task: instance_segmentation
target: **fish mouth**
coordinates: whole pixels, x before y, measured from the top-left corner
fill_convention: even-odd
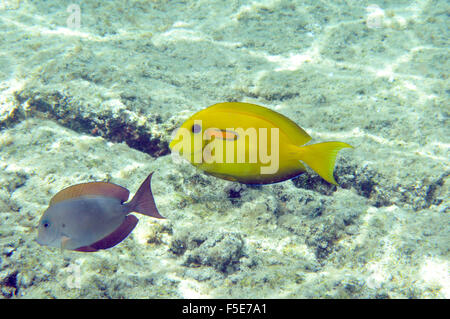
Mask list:
[[[42,237],[38,235],[36,239],[35,240],[39,245],[46,246],[56,246],[51,244],[53,244],[59,239],[57,238],[53,238],[52,240],[48,240],[46,241],[41,238]]]
[[[172,140],[169,144],[169,147],[171,151],[172,151],[175,144],[176,144],[175,141],[176,140]]]
[[[46,241],[44,240],[38,237],[37,237],[35,241],[40,245],[43,246],[51,246],[51,244],[56,240]]]

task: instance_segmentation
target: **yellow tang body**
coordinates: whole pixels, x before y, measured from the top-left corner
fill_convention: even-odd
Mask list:
[[[343,148],[352,148],[349,144],[341,142],[328,142],[303,146],[312,139],[306,132],[295,123],[286,117],[276,112],[261,106],[247,103],[235,102],[226,102],[213,105],[196,113],[183,123],[170,144],[172,152],[178,153],[198,168],[211,175],[228,180],[249,184],[266,184],[280,182],[294,177],[306,171],[305,167],[302,162],[306,164],[328,182],[338,185],[333,176],[334,165],[338,151]]]

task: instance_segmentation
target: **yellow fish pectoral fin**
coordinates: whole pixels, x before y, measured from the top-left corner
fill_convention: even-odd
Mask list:
[[[335,185],[338,185],[334,178],[333,174],[335,163],[336,158],[339,151],[344,148],[353,148],[353,146],[343,142],[325,142],[316,144],[299,147],[297,147],[297,151],[298,159],[304,162],[320,176],[328,182]]]
[[[218,138],[222,140],[227,140],[231,141],[233,140],[237,140],[239,136],[237,132],[230,130],[222,129],[210,128],[205,131],[206,136],[210,139],[214,136],[216,138]]]

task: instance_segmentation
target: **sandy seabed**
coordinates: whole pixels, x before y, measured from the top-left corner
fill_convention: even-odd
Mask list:
[[[448,1],[404,1],[110,1],[104,2],[84,1],[79,7],[70,1],[9,1],[0,5],[0,288],[3,298],[439,298],[450,298],[449,253],[450,234],[449,205],[449,59]],[[347,142],[356,148],[341,151],[334,172],[340,188],[329,185],[312,172],[279,184],[250,187],[207,176],[190,165],[173,162],[168,146],[172,132],[196,111],[222,101],[243,101],[264,105],[294,120],[313,137],[313,142],[336,140]],[[39,246],[35,241],[38,221],[52,196],[63,188],[76,183],[99,180],[114,182],[135,192],[150,171],[155,171],[152,187],[156,202],[165,221],[142,217],[134,232],[115,248],[94,253],[80,253]]]

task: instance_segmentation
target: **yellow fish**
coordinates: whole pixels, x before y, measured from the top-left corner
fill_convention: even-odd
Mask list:
[[[224,179],[249,184],[267,184],[279,182],[292,178],[306,171],[303,162],[328,182],[337,185],[333,175],[334,165],[338,151],[344,148],[353,148],[348,143],[334,141],[309,145],[304,145],[312,139],[305,131],[290,119],[272,110],[253,104],[237,102],[226,102],[213,105],[196,113],[183,123],[181,127],[177,130],[173,139],[169,145],[173,154],[178,154],[206,173]]]

